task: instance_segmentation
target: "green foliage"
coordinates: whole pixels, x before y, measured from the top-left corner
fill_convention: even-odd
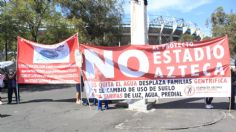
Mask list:
[[[204,40],[208,40],[212,38],[208,36],[207,36],[206,36],[202,39]]]
[[[0,52],[1,50],[0,58],[3,52],[14,53],[16,52],[17,45],[16,37],[20,36],[29,40],[34,41],[41,43],[47,44],[51,44],[59,42],[78,32],[79,36],[80,43],[91,43],[99,45],[118,45],[118,37],[120,36],[120,32],[119,28],[121,19],[122,8],[120,0],[54,0],[0,0]],[[6,60],[12,59],[8,57]]]
[[[47,22],[49,18],[54,16],[54,3],[47,0],[29,0],[25,1],[21,0],[12,0],[11,5],[10,7],[9,5],[9,13],[16,19],[22,24],[20,25],[25,25],[23,26],[30,34],[29,39],[37,42],[39,41],[38,39],[40,31],[40,28],[44,28],[46,26],[43,24],[47,23]]]
[[[71,35],[76,33],[76,30],[73,29],[73,25],[69,22],[59,13],[55,13],[53,17],[48,18],[46,24],[45,22],[43,27],[42,25],[42,31],[39,32],[39,35],[38,40],[42,43],[48,44],[57,43],[62,41],[71,36]]]
[[[197,41],[197,38],[195,36],[188,34],[185,34],[181,35],[181,36],[179,40],[181,42],[192,42]]]
[[[232,55],[235,55],[236,51],[236,14],[232,12],[228,14],[224,12],[224,11],[223,7],[218,7],[212,14],[211,16],[212,32],[213,37],[215,37],[227,35],[229,37],[230,47],[230,51]]]
[[[117,45],[118,43],[118,37],[120,33],[119,28],[121,19],[120,15],[122,12],[121,6],[119,4],[118,0],[77,0],[72,2],[70,1],[59,0],[59,2],[63,10],[64,15],[71,21],[75,24],[75,27],[79,30],[79,34],[80,40],[83,44],[83,42],[88,43],[94,43],[98,45]]]
[[[0,14],[0,45],[0,49],[2,54],[1,54],[3,57],[3,51],[5,51],[14,51],[10,53],[14,53],[15,52],[17,47],[16,45],[16,41],[17,35],[23,30],[20,30],[19,24],[17,20],[12,17],[11,15],[4,13],[4,11],[3,9],[3,13]],[[5,60],[12,59],[15,57],[15,54],[8,54],[4,53],[5,57]],[[1,58],[2,60],[4,59],[2,58]]]

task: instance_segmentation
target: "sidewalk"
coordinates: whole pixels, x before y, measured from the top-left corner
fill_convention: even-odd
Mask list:
[[[125,108],[116,107],[116,103],[108,104],[112,109],[101,111],[97,111],[95,106],[88,107],[88,106],[77,105],[74,98],[75,94],[75,87],[70,87],[66,88],[61,88],[36,91],[27,91],[21,92],[21,104],[6,104],[7,100],[7,93],[1,93],[4,105],[0,105],[0,112],[1,116],[0,121],[0,131],[3,132],[75,132],[121,132],[139,132],[148,131],[152,132],[167,131],[202,132],[221,132],[225,131],[230,132],[234,132],[236,128],[235,129],[236,119],[235,121],[236,113],[233,109],[229,114],[228,105],[228,98],[214,98],[213,103],[215,109],[204,109],[204,100],[200,98],[168,99],[162,99],[153,106],[155,107],[147,112],[142,112],[130,111]]]

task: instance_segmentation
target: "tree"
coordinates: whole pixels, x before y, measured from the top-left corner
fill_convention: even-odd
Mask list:
[[[1,42],[0,49],[5,52],[6,60],[8,59],[7,57],[8,53],[16,51],[16,40],[17,36],[21,36],[27,39],[41,43],[54,43],[59,42],[65,39],[77,31],[71,31],[68,27],[71,25],[67,21],[62,15],[60,11],[58,13],[56,10],[56,2],[48,0],[29,0],[25,1],[21,0],[6,0],[0,2],[0,7],[1,5],[0,12],[0,44]]]
[[[53,17],[48,18],[46,24],[45,22],[44,27],[43,25],[44,30],[40,32],[38,39],[41,43],[45,43],[48,44],[53,43],[57,43],[62,41],[71,36],[71,35],[76,33],[76,31],[73,27],[73,24],[63,17],[62,17],[61,13],[57,12],[58,13],[55,13]]]
[[[100,45],[113,45],[118,44],[118,38],[120,33],[119,28],[121,19],[120,14],[122,13],[122,9],[118,0],[76,0],[72,2],[70,1],[59,0],[59,2],[63,10],[64,15],[71,21],[73,22],[75,26],[79,33],[80,41],[85,42],[94,43]]]
[[[119,2],[117,2],[121,0],[72,0],[68,1],[60,0],[1,0],[0,3],[0,50],[5,51],[7,61],[8,49],[11,53],[16,51],[16,40],[17,36],[21,36],[29,40],[35,41],[41,43],[56,43],[61,41],[78,32],[80,38],[80,42],[91,43],[102,45],[113,45],[118,44],[118,38],[120,34],[118,29],[121,19],[120,15],[122,9]]]
[[[9,11],[7,12],[11,13],[14,18],[21,22],[22,26],[23,24],[25,28],[27,28],[30,34],[31,40],[38,42],[38,38],[40,30],[40,28],[44,27],[44,25],[47,21],[48,18],[53,17],[54,9],[54,3],[49,0],[29,0],[25,1],[21,0],[12,0],[9,5],[10,5],[8,8]]]
[[[16,37],[19,33],[20,32],[19,25],[18,21],[11,16],[10,14],[6,13],[7,12],[6,8],[8,3],[6,2],[8,1],[1,1],[0,4],[1,7],[0,14],[0,48],[1,51],[5,51],[5,60],[12,59],[15,57],[16,45]],[[12,52],[7,52],[10,51]]]
[[[181,36],[179,40],[181,42],[190,42],[199,41],[200,40],[199,37],[197,37],[193,35],[188,34],[185,34],[181,35]]]
[[[201,40],[208,40],[212,38],[208,36],[206,36]]]
[[[223,7],[218,7],[211,15],[211,22],[210,20],[212,27],[212,33],[213,37],[215,37],[227,35],[229,38],[230,46],[230,50],[232,55],[235,55],[236,51],[236,14],[232,12],[228,14],[224,11]]]

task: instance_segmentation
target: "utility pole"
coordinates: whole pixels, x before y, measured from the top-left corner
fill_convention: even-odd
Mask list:
[[[147,0],[131,0],[131,33],[131,45],[144,45],[148,43],[147,23]]]

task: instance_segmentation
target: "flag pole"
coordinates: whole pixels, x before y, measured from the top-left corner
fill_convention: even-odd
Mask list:
[[[18,36],[17,38],[17,49],[16,62],[15,60],[16,66],[16,76],[15,74],[16,78],[16,91],[17,95],[16,100],[17,104],[20,104],[20,95],[19,90],[18,79],[18,75],[17,77],[18,73],[18,69],[17,71],[18,67],[18,61],[17,63],[18,57],[18,52],[19,54],[18,49],[19,43],[18,43],[20,40],[18,39],[22,39]]]

